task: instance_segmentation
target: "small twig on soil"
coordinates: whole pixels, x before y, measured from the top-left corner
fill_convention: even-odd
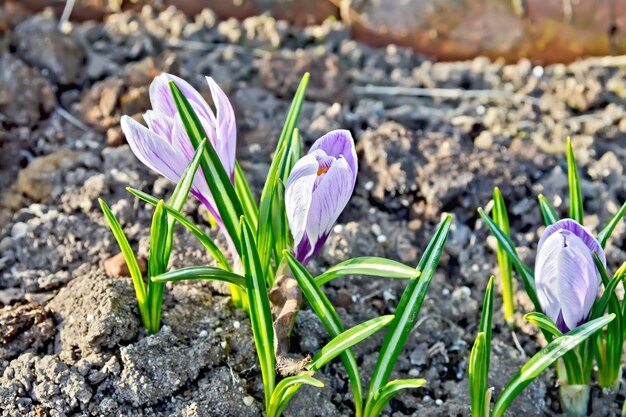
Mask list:
[[[58,26],[58,30],[63,32],[66,25],[69,21],[70,17],[71,14],[75,4],[75,0],[66,0],[66,3],[61,16],[59,20]]]
[[[521,355],[523,360],[524,360],[528,357],[527,356],[520,343],[515,332],[516,331],[511,331],[511,333],[514,345]]]
[[[496,100],[509,100],[517,102],[524,102],[533,105],[539,105],[540,101],[538,98],[511,92],[496,90],[467,90],[451,88],[423,88],[411,87],[366,85],[368,86],[358,86],[353,88],[353,92],[358,95],[380,95],[403,96],[417,96],[449,99],[470,98],[484,98]]]
[[[71,124],[80,129],[86,132],[90,130],[89,126],[88,126],[74,116],[69,112],[63,108],[61,107],[57,107],[56,111],[58,112],[59,116],[60,116]]]

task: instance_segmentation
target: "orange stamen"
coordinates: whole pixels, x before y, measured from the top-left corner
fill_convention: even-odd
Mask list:
[[[329,170],[329,167],[319,167],[317,171],[317,176],[320,176],[325,173]]]

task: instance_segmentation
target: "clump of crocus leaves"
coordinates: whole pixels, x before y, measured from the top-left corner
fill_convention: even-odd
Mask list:
[[[594,359],[598,369],[598,385],[616,391],[620,384],[622,351],[626,333],[626,312],[624,301],[621,305],[614,291],[626,274],[626,262],[610,277],[606,268],[605,244],[626,211],[625,203],[595,238],[583,226],[583,201],[578,173],[571,142],[567,139],[567,154],[570,207],[569,218],[560,220],[555,210],[544,196],[539,195],[539,204],[546,227],[538,244],[534,271],[522,262],[510,238],[508,217],[503,197],[498,189],[494,190],[492,218],[479,208],[479,213],[497,240],[497,254],[502,280],[503,298],[506,322],[512,326],[514,310],[512,272],[513,266],[520,276],[525,290],[536,310],[524,316],[526,320],[539,326],[549,343],[526,364],[497,400],[491,415],[500,416],[504,411],[503,406],[509,404],[519,387],[527,385],[544,369],[559,359],[557,363],[562,409],[571,415],[587,415],[590,388]],[[489,397],[486,377],[488,369],[491,331],[492,290],[490,282],[487,290],[480,331],[473,348],[470,369],[470,386],[475,387],[472,391],[472,416],[489,416]],[[602,297],[596,297],[601,284],[605,287]],[[598,331],[606,325],[606,330]]]
[[[176,76],[164,74],[155,79],[149,89],[152,109],[143,114],[147,127],[124,115],[122,127],[132,151],[146,165],[177,184],[167,203],[139,190],[127,188],[132,194],[155,207],[150,235],[150,251],[147,276],[143,278],[129,243],[111,210],[101,201],[102,208],[129,267],[143,324],[150,333],[159,332],[164,282],[187,280],[214,280],[228,283],[234,303],[249,314],[264,387],[264,400],[267,417],[279,416],[302,384],[324,386],[313,374],[337,355],[342,359],[352,389],[356,416],[376,417],[401,389],[421,387],[426,381],[421,379],[389,380],[393,368],[414,325],[450,230],[451,216],[444,216],[416,269],[384,258],[366,257],[350,259],[332,267],[314,278],[304,266],[323,246],[335,222],[351,197],[356,181],[358,167],[353,139],[348,131],[339,130],[328,133],[316,141],[304,157],[297,125],[309,76],[304,76],[293,99],[258,205],[235,157],[236,129],[234,112],[225,94],[211,78],[207,78],[215,108],[215,112],[191,85]],[[408,283],[394,314],[375,318],[347,330],[321,287],[330,280],[355,274],[407,279]],[[313,358],[289,358],[288,336],[300,306],[302,293],[332,338]],[[214,261],[211,266],[190,266],[168,272],[168,263],[173,243],[173,229],[176,223],[183,225],[204,245]],[[385,327],[386,333],[366,396],[364,396],[360,373],[351,347]],[[189,192],[203,204],[226,237],[230,254],[226,255],[202,229],[188,220],[181,210]]]

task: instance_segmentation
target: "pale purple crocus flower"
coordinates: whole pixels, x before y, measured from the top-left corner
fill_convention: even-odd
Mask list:
[[[285,190],[285,203],[288,222],[294,241],[294,255],[301,263],[306,264],[324,244],[334,224],[351,197],[356,181],[358,165],[353,138],[348,130],[336,130],[330,132],[317,140],[310,149],[308,154],[300,159],[294,166],[288,179]]]
[[[545,314],[556,323],[561,331],[566,332],[584,323],[588,318],[596,297],[601,280],[599,272],[596,266],[592,255],[594,251],[606,267],[606,257],[600,244],[584,227],[572,219],[563,219],[547,227],[540,240],[537,251],[535,270],[535,279],[538,297]]]
[[[121,118],[121,127],[134,154],[146,165],[175,183],[179,181],[185,169],[192,159],[195,152],[176,107],[168,82],[173,80],[190,103],[199,118],[211,144],[212,144],[232,182],[234,178],[236,138],[236,127],[233,109],[227,97],[211,77],[206,77],[216,109],[215,113],[196,89],[182,79],[173,75],[165,73],[155,78],[149,88],[150,101],[152,106],[143,116],[148,128],[126,115]],[[222,221],[216,208],[215,202],[201,168],[199,168],[194,179],[190,192],[205,206],[221,227]]]

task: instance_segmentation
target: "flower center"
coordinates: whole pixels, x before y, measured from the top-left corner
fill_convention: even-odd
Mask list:
[[[326,173],[329,169],[329,167],[319,167],[317,171],[317,175],[318,177]]]

